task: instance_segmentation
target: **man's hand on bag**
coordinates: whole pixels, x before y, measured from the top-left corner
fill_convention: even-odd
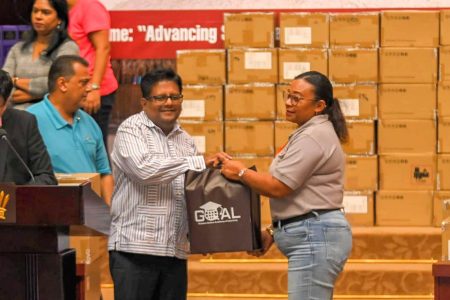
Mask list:
[[[239,173],[242,169],[246,169],[247,168],[245,164],[239,161],[233,160],[227,160],[222,163],[221,174],[225,176],[227,178],[231,180],[239,181]]]
[[[264,255],[269,250],[272,245],[274,241],[272,236],[265,230],[262,230],[261,233],[262,244],[262,248],[259,250],[251,252],[248,252],[248,254],[259,257]]]
[[[232,157],[226,153],[224,152],[219,152],[215,154],[206,158],[205,159],[205,163],[207,167],[217,167],[223,163],[224,161],[228,161],[232,159]]]

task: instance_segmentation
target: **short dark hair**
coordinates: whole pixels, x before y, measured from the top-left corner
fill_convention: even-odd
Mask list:
[[[62,55],[57,58],[52,64],[49,71],[48,80],[48,88],[49,92],[53,92],[56,87],[56,82],[58,78],[63,77],[67,79],[74,75],[74,71],[73,66],[75,63],[79,63],[84,66],[88,67],[88,62],[83,58],[79,56],[73,55]]]
[[[13,87],[13,83],[11,78],[8,72],[5,71],[0,69],[0,95],[3,99],[5,102],[8,99],[11,93]]]
[[[141,89],[143,97],[147,97],[150,95],[153,88],[158,82],[165,81],[171,81],[176,83],[179,89],[180,93],[182,92],[182,80],[180,76],[172,69],[168,68],[157,68],[144,75],[141,82]]]

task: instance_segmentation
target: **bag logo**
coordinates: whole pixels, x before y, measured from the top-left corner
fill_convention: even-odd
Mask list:
[[[195,217],[195,221],[200,225],[212,224],[221,223],[236,222],[242,217],[235,214],[233,207],[226,208],[219,204],[210,201],[205,204],[199,207],[200,209],[194,211]]]
[[[0,221],[6,219],[6,214],[7,210],[6,207],[9,201],[10,197],[10,195],[4,193],[6,192],[2,191],[0,193]]]

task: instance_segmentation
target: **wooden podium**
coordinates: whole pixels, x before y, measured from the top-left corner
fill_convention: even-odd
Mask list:
[[[86,182],[78,186],[18,186],[11,184],[0,184],[0,195],[4,194],[0,199],[0,299],[30,300],[47,299],[58,299],[69,300],[76,299],[76,271],[75,250],[69,248],[69,234],[84,235],[101,235],[108,234],[110,222],[109,208],[100,197],[91,190],[90,183]],[[6,194],[9,199],[6,204]]]

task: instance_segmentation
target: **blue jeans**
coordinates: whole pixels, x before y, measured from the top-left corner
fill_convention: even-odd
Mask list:
[[[288,259],[288,290],[289,300],[321,300],[332,299],[334,284],[338,275],[340,274],[351,251],[352,245],[352,236],[350,227],[342,212],[338,210],[329,212],[301,221],[288,224],[282,227],[278,227],[274,228],[274,236],[275,242],[280,250]]]

